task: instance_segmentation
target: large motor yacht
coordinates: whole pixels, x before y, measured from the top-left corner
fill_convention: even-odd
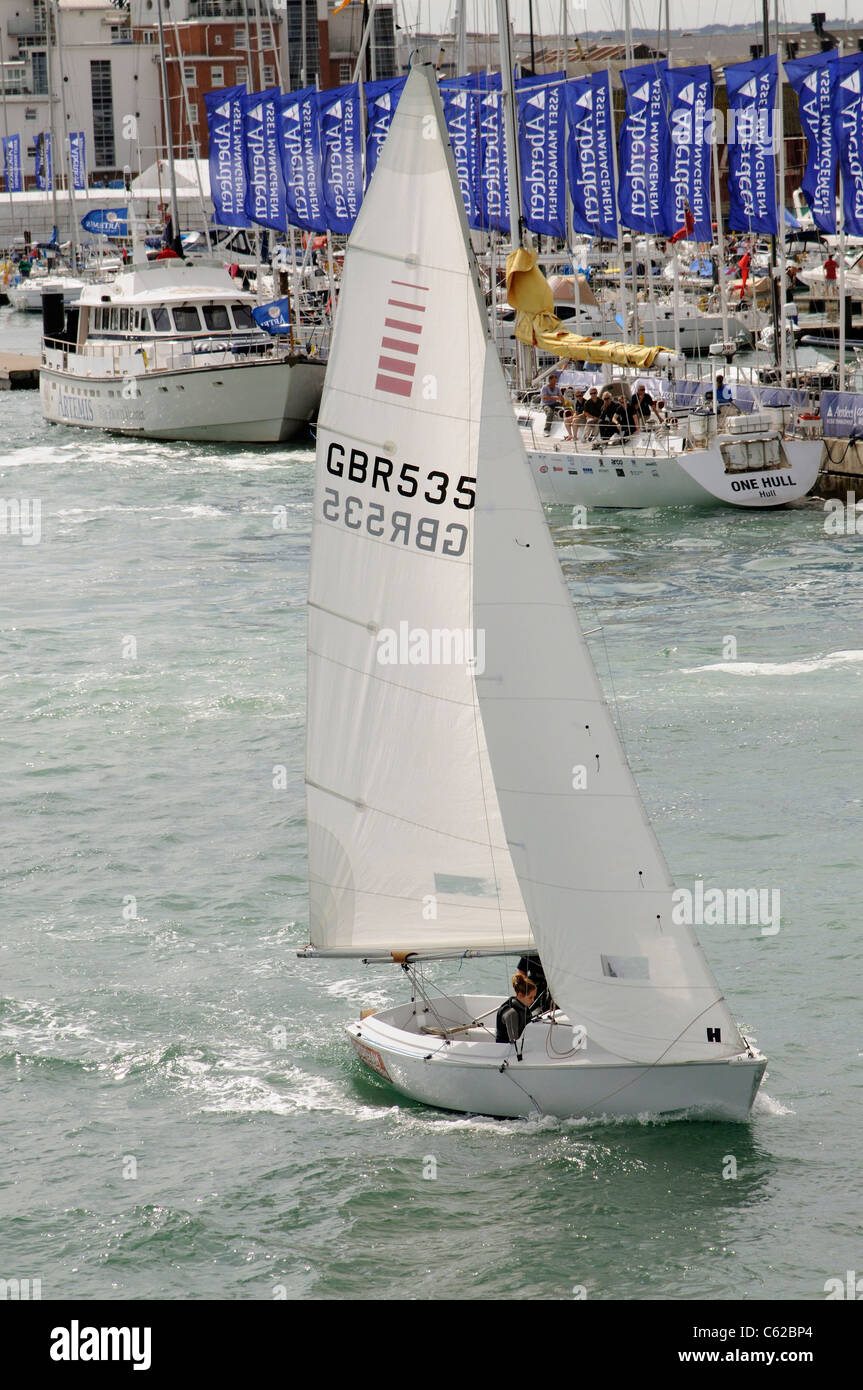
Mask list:
[[[303,353],[281,334],[275,338],[257,326],[252,316],[254,296],[242,290],[224,267],[171,259],[141,265],[117,275],[112,281],[85,286],[77,304],[64,306],[61,296],[43,296],[43,339],[40,390],[44,418],[54,422],[150,438],[218,442],[280,442],[302,435],[317,412],[326,368],[323,359]]]

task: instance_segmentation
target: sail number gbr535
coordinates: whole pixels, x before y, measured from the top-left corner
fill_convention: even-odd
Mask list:
[[[324,519],[388,542],[458,557],[464,553],[468,534],[467,526],[458,520],[447,521],[444,514],[432,512],[432,508],[450,506],[467,513],[475,504],[475,477],[462,475],[457,478],[444,470],[434,469],[422,475],[418,464],[397,463],[381,455],[372,456],[359,448],[346,446],[333,439],[327,450],[326,472],[341,481],[339,486],[326,486],[323,491],[322,514]],[[400,499],[413,502],[409,510]]]

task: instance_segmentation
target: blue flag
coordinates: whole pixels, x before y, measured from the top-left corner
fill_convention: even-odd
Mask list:
[[[725,67],[729,112],[728,139],[728,184],[730,203],[729,226],[734,230],[773,235],[779,234],[777,210],[774,148],[778,62],[776,54],[764,58]]]
[[[245,203],[247,183],[244,140],[243,98],[246,94],[245,86],[240,85],[205,94],[209,140],[209,164],[211,196],[214,205],[216,225],[247,228],[252,225],[245,211]]]
[[[838,155],[838,143],[833,124],[833,96],[838,70],[836,49],[825,53],[818,53],[802,59],[785,62],[784,67],[789,82],[798,97],[799,120],[808,143],[807,163],[802,183],[802,191],[811,210],[816,226],[829,234],[836,233],[836,182]]]
[[[126,208],[95,209],[85,215],[81,220],[82,227],[90,233],[112,237],[124,237],[128,235],[128,212]]]
[[[468,223],[473,230],[482,227],[480,181],[480,96],[478,91],[464,84],[456,87],[455,82],[445,81],[440,84],[445,119]]]
[[[286,297],[254,308],[251,313],[255,322],[259,327],[272,334],[286,333],[290,328],[290,302]]]
[[[510,217],[502,95],[499,90],[492,90],[481,94],[479,102],[480,108],[480,194],[481,226],[487,230],[496,230],[507,234],[510,230]]]
[[[85,133],[80,131],[69,133],[70,159],[72,172],[73,188],[77,190],[82,190],[86,188]]]
[[[35,174],[38,189],[45,191],[53,189],[53,178],[51,137],[50,133],[44,133],[36,136],[36,151]]]
[[[712,72],[709,65],[668,69],[664,75],[668,102],[671,145],[669,172],[673,201],[673,220],[675,233],[684,228],[686,236],[700,242],[712,242],[711,197],[710,193],[712,120],[713,90]]]
[[[379,154],[390,128],[391,121],[406,81],[406,76],[367,83],[363,86],[367,107],[366,176],[367,187],[376,166]]]
[[[516,82],[516,94],[519,156],[524,224],[535,233],[561,238],[566,237],[566,193],[564,147],[565,115],[564,98],[565,86],[564,73],[545,75],[541,83],[534,77]]]
[[[612,142],[614,138],[610,78],[607,72],[570,80],[565,87],[565,102],[568,126],[567,149],[567,172],[573,208],[573,227],[576,232],[586,235],[617,239],[617,225]]]
[[[315,88],[307,88],[279,99],[279,140],[285,187],[287,222],[305,231],[324,232],[327,226],[323,200],[321,153],[318,119],[318,94]]]
[[[660,235],[670,235],[675,231],[673,197],[668,174],[670,151],[670,134],[666,106],[664,75],[668,65],[665,60],[620,70],[626,96],[625,114],[620,134],[618,207],[621,224],[633,230]]]
[[[854,393],[822,392],[820,399],[823,435],[827,437],[840,437],[847,438],[853,433],[863,434],[863,395]],[[848,55],[854,57],[858,55]]]
[[[16,134],[8,137],[3,137],[2,142],[5,192],[19,192],[23,189],[20,149],[20,135]]]
[[[333,232],[349,234],[353,227],[362,199],[362,173],[360,105],[358,84],[353,84],[319,93],[319,116],[323,180],[323,200],[327,226]]]
[[[863,236],[863,100],[860,95],[863,90],[863,54],[855,53],[839,59],[837,65],[837,80],[834,87],[834,129],[839,150],[842,179],[843,207],[843,218],[845,230],[855,236]]]
[[[278,106],[280,91],[275,87],[256,94],[248,94],[242,98],[244,133],[246,149],[247,181],[244,209],[248,218],[256,224],[277,230],[286,229],[285,192],[278,136]]]

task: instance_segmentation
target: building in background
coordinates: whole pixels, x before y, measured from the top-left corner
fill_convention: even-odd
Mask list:
[[[21,164],[26,188],[34,188],[37,137],[53,129],[55,145],[53,163],[58,183],[65,181],[65,161],[59,153],[64,131],[85,133],[87,182],[105,184],[140,170],[142,134],[157,119],[159,91],[149,51],[132,42],[129,13],[103,0],[0,0],[0,134],[21,136]]]

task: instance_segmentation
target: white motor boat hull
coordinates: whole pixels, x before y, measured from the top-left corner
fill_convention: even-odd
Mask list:
[[[326,363],[305,358],[265,362],[254,358],[197,367],[191,370],[141,373],[132,377],[87,375],[59,369],[52,361],[63,356],[58,352],[46,352],[40,375],[40,392],[44,417],[52,422],[153,439],[209,442],[270,443],[286,441],[303,434],[318,410]]]
[[[618,1061],[592,1044],[589,1035],[584,1046],[572,1052],[573,1026],[558,1014],[555,1025],[542,1020],[529,1024],[519,1045],[523,1057],[519,1062],[514,1045],[494,1043],[494,1016],[503,997],[459,996],[446,999],[446,1017],[436,1012],[425,1025],[422,1002],[377,1012],[346,1029],[359,1060],[401,1093],[423,1103],[443,1109],[506,1118],[548,1115],[564,1118],[585,1116],[631,1118],[657,1116],[746,1121],[766,1067],[766,1059],[754,1049],[729,1059],[637,1065]],[[464,1020],[484,1018],[488,1027],[463,1029]]]
[[[42,293],[62,293],[65,307],[78,302],[84,285],[83,281],[72,278],[60,278],[37,276],[7,287],[7,293],[11,306],[18,312],[42,313]]]

